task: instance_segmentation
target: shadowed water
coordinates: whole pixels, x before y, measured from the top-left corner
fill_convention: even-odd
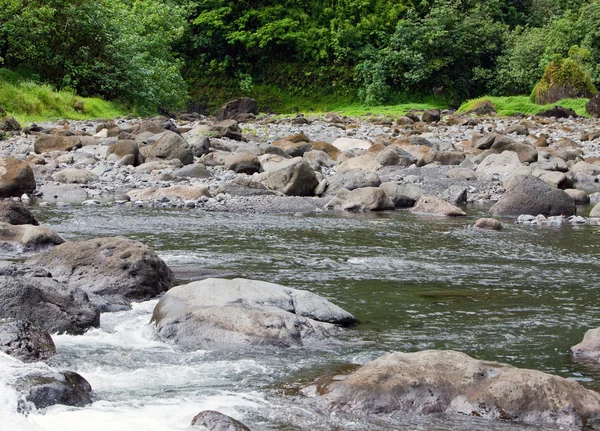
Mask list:
[[[468,227],[486,211],[483,207],[471,208],[469,218],[453,219],[419,217],[403,212],[375,215],[317,215],[311,216],[234,214],[114,207],[34,208],[37,219],[71,240],[119,234],[149,244],[170,266],[227,271],[231,275],[275,282],[316,292],[358,316],[362,323],[334,342],[313,348],[278,351],[271,350],[205,351],[185,352],[154,339],[149,320],[155,301],[139,304],[132,311],[102,315],[102,327],[83,336],[55,336],[59,353],[50,365],[77,370],[93,384],[97,402],[84,409],[57,407],[29,418],[45,430],[106,429],[187,429],[192,417],[203,409],[214,408],[242,420],[253,429],[326,430],[338,429],[359,430],[414,429],[427,430],[512,430],[549,429],[463,418],[349,418],[327,413],[315,400],[302,394],[301,388],[320,375],[347,369],[348,364],[363,364],[387,352],[432,349],[454,349],[482,359],[499,361],[573,378],[594,389],[600,389],[600,367],[570,362],[567,349],[580,341],[588,328],[600,326],[600,305],[597,280],[600,249],[600,228],[592,227],[535,228],[507,223],[501,232],[477,231]]]

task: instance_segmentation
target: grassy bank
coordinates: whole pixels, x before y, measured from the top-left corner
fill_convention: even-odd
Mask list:
[[[20,123],[25,124],[34,122],[51,121],[59,119],[75,119],[112,118],[127,115],[127,111],[116,103],[108,102],[98,98],[81,98],[71,91],[58,91],[46,84],[40,84],[27,79],[15,72],[5,69],[0,69],[0,104],[9,115],[13,115]]]
[[[497,114],[500,116],[510,116],[519,113],[527,115],[533,115],[539,112],[550,109],[554,106],[559,105],[565,108],[573,109],[579,116],[587,116],[585,108],[588,99],[564,99],[553,104],[545,105],[538,105],[532,102],[528,96],[512,96],[510,97],[483,97],[467,101],[459,108],[458,112],[462,113],[470,111],[477,103],[486,100],[491,101],[496,107]]]

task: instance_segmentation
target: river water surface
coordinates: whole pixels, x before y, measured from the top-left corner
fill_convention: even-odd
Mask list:
[[[547,430],[552,428],[488,422],[469,418],[430,417],[426,418],[347,417],[331,414],[302,389],[320,376],[345,371],[391,351],[417,351],[427,349],[456,349],[479,359],[494,360],[576,379],[589,388],[600,390],[600,366],[573,363],[567,354],[569,347],[579,342],[587,329],[600,326],[599,276],[600,228],[594,226],[547,228],[513,225],[508,219],[502,232],[476,231],[469,227],[488,208],[472,206],[466,219],[430,218],[401,212],[373,215],[259,215],[199,212],[194,210],[75,206],[71,208],[33,208],[36,218],[70,240],[119,235],[147,243],[172,267],[190,272],[213,270],[218,275],[252,278],[308,290],[323,296],[356,315],[362,323],[326,345],[290,350],[258,349],[187,351],[155,339],[149,320],[156,300],[135,304],[131,311],[101,315],[101,327],[81,336],[54,335],[58,354],[48,362],[52,367],[80,372],[92,385],[96,402],[85,408],[55,406],[24,418],[11,416],[16,429],[56,431],[95,430],[187,430],[196,413],[213,408],[240,420],[254,430]],[[0,386],[0,402],[10,407],[14,394]]]

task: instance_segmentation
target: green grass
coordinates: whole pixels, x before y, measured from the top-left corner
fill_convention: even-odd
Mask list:
[[[482,97],[465,102],[458,110],[459,113],[465,113],[472,109],[473,105],[478,102],[484,100],[490,100],[496,107],[497,114],[500,116],[510,116],[519,113],[527,115],[533,115],[545,110],[550,109],[554,106],[559,105],[563,107],[573,109],[579,116],[588,116],[584,107],[589,99],[563,99],[553,104],[543,105],[538,105],[532,102],[529,96],[512,96],[508,97]]]
[[[71,91],[57,91],[49,85],[41,84],[25,79],[17,73],[6,69],[0,69],[0,104],[8,114],[14,116],[20,123],[25,124],[34,122],[51,121],[59,119],[70,119],[79,120],[99,118],[114,118],[128,114],[129,112],[114,102],[108,102],[98,98],[81,98]]]

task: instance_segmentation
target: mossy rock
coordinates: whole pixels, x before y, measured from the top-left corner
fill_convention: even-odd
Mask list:
[[[539,105],[552,104],[562,99],[573,98],[592,98],[597,92],[597,90],[592,82],[590,75],[585,71],[581,67],[576,61],[570,58],[565,59],[557,55],[548,65],[545,70],[542,78],[534,88],[531,97],[532,101]]]
[[[467,113],[472,114],[472,113],[480,116],[487,115],[496,115],[497,111],[496,105],[491,101],[487,99],[483,99],[485,100],[480,100],[476,101],[469,106]]]

